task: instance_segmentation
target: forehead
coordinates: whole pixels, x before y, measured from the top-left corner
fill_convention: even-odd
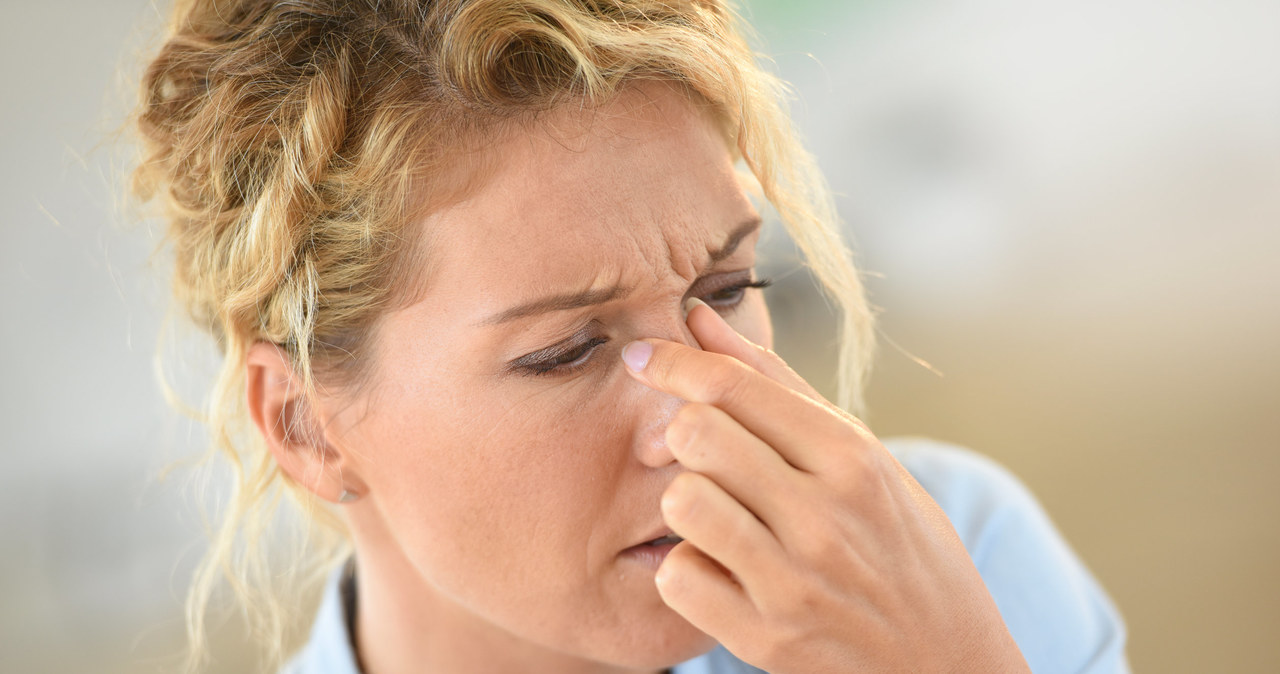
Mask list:
[[[705,262],[708,250],[722,245],[727,234],[755,213],[737,179],[726,141],[712,117],[667,86],[654,86],[626,93],[612,104],[593,111],[560,110],[534,127],[510,132],[487,149],[492,166],[481,184],[462,201],[427,218],[432,266],[425,297],[463,295],[478,313],[491,312],[516,301],[545,293],[651,280],[653,275],[691,279]]]

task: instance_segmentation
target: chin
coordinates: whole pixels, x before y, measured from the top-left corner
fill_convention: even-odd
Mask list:
[[[620,635],[613,643],[612,653],[603,654],[601,659],[623,667],[639,669],[661,669],[671,667],[708,652],[719,644],[715,639],[698,629],[669,608],[663,607],[663,614],[641,624],[632,626],[626,635]]]

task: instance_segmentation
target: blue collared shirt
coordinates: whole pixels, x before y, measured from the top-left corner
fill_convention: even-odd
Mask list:
[[[1033,496],[1014,476],[993,461],[968,450],[924,439],[893,439],[884,444],[945,511],[984,580],[1020,650],[1034,673],[1104,674],[1129,671],[1125,653],[1126,630],[1119,613],[1102,588],[1068,546]],[[281,674],[359,674],[349,635],[343,567],[331,575],[308,642]],[[673,674],[755,674],[763,671],[746,664],[721,647],[674,667]]]

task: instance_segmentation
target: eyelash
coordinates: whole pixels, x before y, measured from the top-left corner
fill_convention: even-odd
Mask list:
[[[763,289],[771,285],[773,280],[765,278],[749,282],[731,285],[716,291],[706,298],[703,298],[708,305],[714,308],[721,307],[730,310],[735,309],[741,302],[745,295],[745,290],[751,288]],[[725,293],[734,293],[732,301],[719,300],[717,301],[710,298]]]
[[[526,373],[533,375],[567,374],[584,366],[597,346],[606,343],[609,339],[602,337],[595,337],[576,347],[570,347],[565,351],[552,357],[547,360],[528,364],[519,367]]]
[[[588,365],[596,348],[609,340],[604,337],[595,337],[576,347],[572,347],[543,361],[532,363],[518,367],[527,374],[537,376],[558,376],[570,374]],[[744,297],[746,289],[751,288],[764,289],[772,284],[772,279],[760,279],[755,281],[730,285],[720,289],[703,299],[710,306],[718,311],[736,309]],[[732,299],[712,299],[732,292]]]

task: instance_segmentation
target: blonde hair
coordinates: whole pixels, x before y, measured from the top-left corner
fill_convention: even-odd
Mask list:
[[[176,303],[216,339],[224,359],[201,416],[214,438],[208,456],[222,455],[235,475],[229,502],[191,586],[187,606],[190,652],[186,669],[199,670],[207,653],[204,618],[219,578],[226,581],[272,666],[282,662],[298,584],[312,581],[346,550],[342,524],[312,495],[284,476],[249,423],[243,395],[247,349],[259,339],[283,345],[309,399],[318,381],[335,386],[360,384],[369,339],[381,313],[410,299],[417,267],[437,253],[410,235],[408,223],[448,195],[450,160],[463,140],[564,104],[601,105],[640,79],[673,82],[711,106],[840,317],[838,405],[858,412],[873,345],[872,318],[823,179],[790,126],[784,84],[757,64],[736,9],[717,0],[182,0],[176,5],[163,44],[144,72],[136,120],[143,152],[132,179],[137,198],[160,205],[174,257],[173,289]],[[307,549],[278,569],[268,562],[264,541],[284,493],[292,498],[310,535]]]

